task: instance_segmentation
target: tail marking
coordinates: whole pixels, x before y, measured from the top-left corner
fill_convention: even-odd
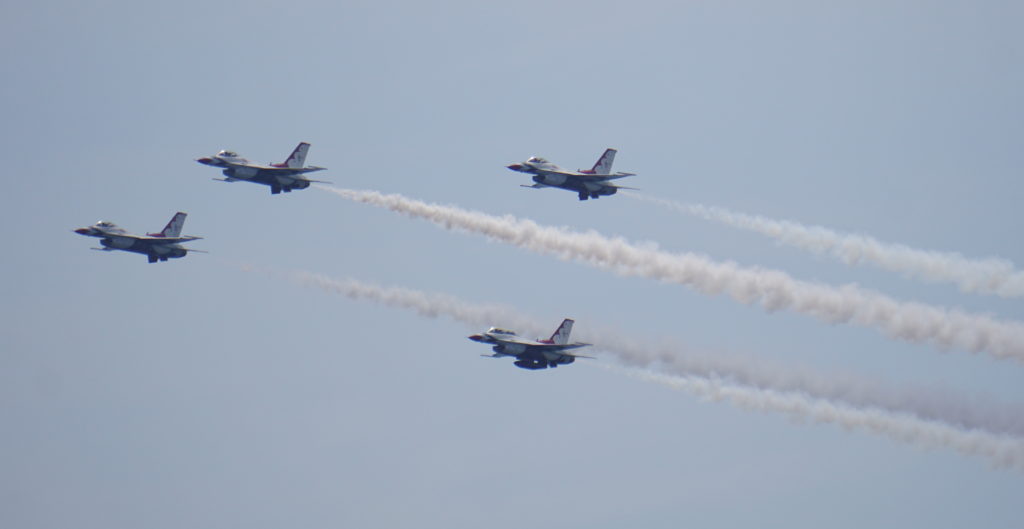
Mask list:
[[[548,341],[555,344],[562,345],[568,344],[570,335],[574,322],[574,320],[568,318],[563,320],[560,326],[557,328]]]
[[[270,164],[276,167],[301,168],[304,166],[306,157],[310,147],[310,143],[302,142],[297,146],[286,160],[285,162],[278,164]]]
[[[160,233],[151,233],[146,235],[157,237],[166,237],[171,238],[180,236],[187,214],[183,212],[177,212]]]

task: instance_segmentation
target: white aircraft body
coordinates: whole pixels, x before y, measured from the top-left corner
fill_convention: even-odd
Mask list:
[[[203,252],[182,247],[181,243],[201,239],[201,237],[180,235],[187,214],[183,212],[177,212],[163,230],[158,233],[150,233],[143,236],[130,234],[123,229],[108,221],[100,221],[91,226],[77,229],[73,232],[83,235],[100,238],[101,247],[93,250],[108,251],[120,250],[148,255],[148,263],[183,257],[189,252]]]
[[[568,343],[574,320],[570,319],[565,319],[548,340],[539,339],[534,341],[521,338],[511,331],[494,327],[483,333],[469,336],[470,340],[493,345],[494,354],[481,356],[498,358],[508,356],[516,357],[515,365],[521,368],[535,370],[550,367],[554,368],[562,364],[572,364],[576,358],[594,358],[588,356],[572,354],[568,350],[592,345],[578,342]]]
[[[223,168],[223,173],[226,178],[215,178],[215,180],[228,182],[245,181],[270,186],[272,194],[307,188],[314,182],[331,183],[323,181],[304,178],[304,174],[327,169],[323,167],[312,166],[304,167],[305,160],[311,144],[302,142],[294,150],[285,162],[261,165],[253,163],[232,151],[223,150],[213,156],[196,159],[200,163],[216,167]]]
[[[580,200],[595,199],[605,195],[613,195],[620,189],[632,189],[614,185],[609,181],[634,175],[634,173],[617,172],[611,173],[612,164],[617,150],[608,148],[590,170],[581,169],[574,171],[564,169],[540,157],[532,157],[524,162],[507,166],[511,170],[532,174],[535,185],[522,185],[522,187],[537,188],[553,187],[577,192]]]

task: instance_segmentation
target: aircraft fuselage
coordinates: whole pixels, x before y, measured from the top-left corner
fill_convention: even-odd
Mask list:
[[[469,336],[470,340],[491,345],[493,354],[483,356],[500,357],[510,356],[516,358],[514,365],[521,368],[534,370],[570,364],[575,361],[576,356],[566,351],[589,345],[580,343],[567,343],[568,331],[566,331],[565,340],[555,341],[554,336],[548,340],[539,340],[535,341],[522,339],[513,332],[497,328],[492,328],[486,332]],[[563,326],[568,325],[567,329],[571,329],[571,320],[565,320]]]
[[[231,151],[223,150],[213,156],[196,159],[198,163],[222,169],[223,179],[216,179],[228,182],[242,181],[255,183],[269,186],[272,194],[286,193],[298,189],[308,188],[313,181],[301,175],[326,169],[318,166],[303,166],[306,154],[309,149],[309,144],[304,142],[299,144],[286,162],[266,165],[255,164]]]
[[[184,222],[185,213],[178,213],[168,226],[164,232],[142,236],[131,234],[110,222],[101,221],[91,226],[75,229],[75,233],[100,239],[101,248],[93,249],[108,251],[118,250],[146,255],[150,263],[184,257],[190,251],[197,251],[182,247],[180,243],[200,239],[194,236],[177,236],[180,232],[180,224]],[[176,230],[169,237],[165,235],[174,223],[179,223]]]
[[[611,180],[634,175],[630,173],[610,173],[616,150],[608,148],[591,170],[582,169],[575,171],[567,170],[540,157],[532,157],[524,162],[508,165],[507,168],[515,171],[530,174],[535,184],[522,187],[540,188],[551,187],[577,192],[580,200],[594,199],[616,194],[619,188]]]

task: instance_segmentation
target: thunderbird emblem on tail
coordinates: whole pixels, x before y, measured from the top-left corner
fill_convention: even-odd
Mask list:
[[[498,358],[506,356],[511,356],[516,358],[514,365],[521,368],[534,370],[557,367],[559,365],[573,363],[576,358],[593,358],[588,356],[572,354],[568,350],[592,345],[578,342],[568,343],[574,320],[570,319],[565,319],[549,339],[528,340],[518,337],[515,332],[493,327],[484,333],[468,336],[470,340],[493,345],[492,349],[494,354],[481,356]]]

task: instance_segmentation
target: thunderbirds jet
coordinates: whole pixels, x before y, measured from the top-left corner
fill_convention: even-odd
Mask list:
[[[570,171],[562,168],[540,157],[532,157],[524,162],[507,166],[511,170],[532,174],[535,184],[521,186],[535,188],[554,187],[577,192],[580,200],[596,199],[604,195],[614,195],[619,188],[631,189],[611,184],[610,180],[627,177],[635,174],[622,172],[610,173],[617,150],[609,148],[604,153],[590,170],[580,169],[576,171]]]
[[[180,236],[181,231],[187,214],[183,212],[177,212],[163,230],[158,233],[149,233],[144,236],[129,234],[123,229],[110,222],[100,221],[91,226],[74,230],[77,234],[101,238],[100,243],[104,247],[93,250],[109,251],[120,250],[137,253],[146,254],[150,263],[165,261],[169,258],[178,258],[183,257],[189,252],[203,252],[199,250],[195,250],[182,247],[180,243],[201,239],[195,236]]]
[[[215,178],[215,180],[228,182],[245,181],[271,186],[271,194],[278,194],[283,191],[287,193],[295,189],[304,189],[314,182],[325,183],[329,182],[307,179],[302,175],[326,169],[322,167],[312,166],[304,167],[305,159],[310,147],[309,143],[301,142],[294,150],[285,162],[262,165],[253,163],[231,151],[222,150],[216,156],[200,158],[195,161],[207,165],[223,168],[223,173],[226,178]]]
[[[535,341],[528,340],[518,337],[514,332],[494,327],[484,333],[468,336],[470,340],[494,345],[492,349],[494,354],[481,356],[498,358],[511,355],[517,359],[513,364],[521,368],[535,370],[549,367],[554,368],[561,364],[572,364],[577,357],[586,358],[593,358],[582,355],[577,355],[567,352],[568,350],[592,345],[578,342],[568,343],[574,320],[570,319],[565,319],[548,340],[539,339]]]

